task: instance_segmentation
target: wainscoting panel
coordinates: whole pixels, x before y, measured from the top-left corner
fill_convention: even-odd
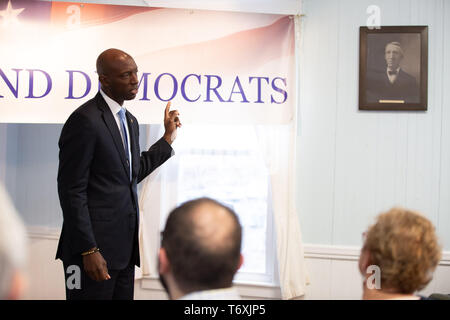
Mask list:
[[[306,244],[305,249],[306,262],[310,275],[311,284],[306,289],[304,299],[327,300],[333,299],[356,300],[361,299],[362,293],[361,276],[358,269],[358,262],[360,249],[356,247],[331,246]],[[32,300],[65,299],[63,267],[61,261],[54,259],[59,235],[59,230],[44,228],[34,227],[28,229],[29,235],[28,289],[23,298]],[[446,251],[444,254],[431,282],[420,294],[427,296],[433,293],[450,293],[450,252]],[[235,283],[236,287],[244,299],[281,299],[280,287],[246,283]],[[164,300],[167,296],[157,278],[145,278],[136,280],[135,287],[135,299]]]

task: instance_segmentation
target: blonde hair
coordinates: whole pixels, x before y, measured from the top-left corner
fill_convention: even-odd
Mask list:
[[[410,294],[422,289],[431,281],[433,273],[441,258],[441,248],[438,241],[433,224],[421,214],[416,212],[401,208],[393,208],[387,212],[383,213],[378,216],[375,224],[371,226],[367,232],[364,248],[370,252],[370,264],[379,266],[381,270],[381,288],[386,289],[392,289],[399,293]]]

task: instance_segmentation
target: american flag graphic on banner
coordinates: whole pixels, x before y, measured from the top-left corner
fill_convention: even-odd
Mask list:
[[[66,25],[71,22],[83,27],[114,22],[128,17],[134,14],[158,9],[152,8],[95,4],[81,4],[78,2],[73,3],[67,2],[54,2],[35,0],[0,0],[0,17],[2,17],[3,23],[15,22],[19,21],[48,22],[50,18],[52,23],[62,25]],[[75,17],[72,19],[67,19],[71,14]]]
[[[94,96],[98,89],[95,61],[99,53],[108,48],[119,48],[133,56],[139,68],[139,94],[129,107],[142,123],[159,123],[164,102],[170,100],[182,111],[185,123],[202,121],[205,111],[221,114],[213,120],[220,123],[286,123],[292,120],[295,101],[295,30],[293,17],[283,15],[158,8],[78,3],[17,0],[0,0],[0,122],[33,122],[62,123],[75,108],[88,99]]]

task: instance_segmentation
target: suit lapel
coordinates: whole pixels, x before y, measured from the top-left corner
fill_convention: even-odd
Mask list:
[[[129,176],[129,170],[126,158],[125,151],[119,130],[118,126],[112,113],[110,109],[99,92],[97,95],[97,104],[102,111],[103,111],[102,116],[105,123],[109,130],[114,142],[114,144],[120,156],[121,161],[127,177]]]

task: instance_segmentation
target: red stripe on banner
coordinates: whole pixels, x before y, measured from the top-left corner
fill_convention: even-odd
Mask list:
[[[294,22],[289,16],[285,16],[268,26],[242,31],[217,39],[169,48],[143,55],[140,58],[150,61],[157,59],[157,57],[164,56],[167,60],[171,61],[171,68],[175,69],[183,69],[188,65],[191,69],[199,68],[206,70],[213,70],[225,73],[237,70],[252,70],[267,62],[287,56],[293,56],[295,51]]]
[[[90,4],[63,2],[52,2],[51,21],[53,25],[72,27],[76,26],[83,27],[87,27],[111,23],[121,20],[133,15],[154,10],[158,10],[159,8],[140,7],[132,6],[107,5],[99,4]]]

